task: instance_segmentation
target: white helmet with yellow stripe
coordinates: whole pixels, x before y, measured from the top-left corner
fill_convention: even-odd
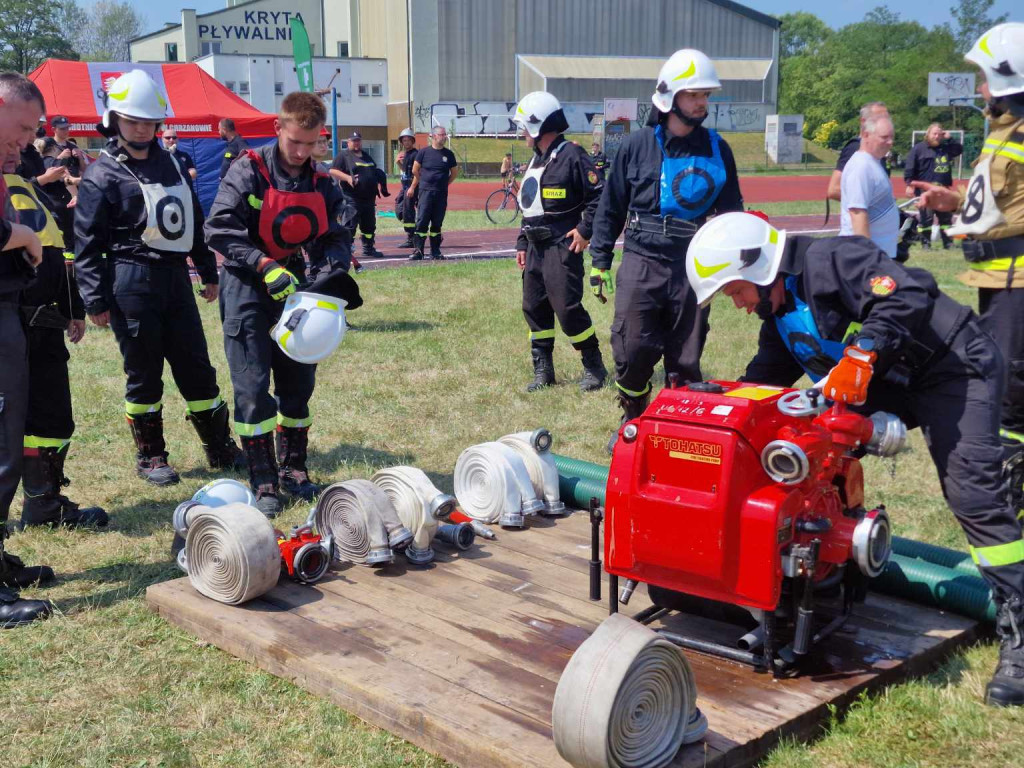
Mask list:
[[[161,122],[166,118],[167,102],[154,80],[143,70],[135,69],[120,75],[109,87],[105,95],[106,108],[102,117],[103,127],[108,128],[112,127],[111,114],[115,113],[132,119]]]
[[[665,63],[660,70],[656,87],[652,97],[652,103],[660,112],[667,113],[672,112],[675,96],[679,91],[704,91],[717,90],[722,87],[713,63],[709,57],[701,51],[693,49],[682,49],[675,52]]]
[[[343,339],[347,328],[344,311],[347,301],[332,296],[310,292],[296,292],[287,297],[280,319],[271,330],[271,336],[285,354],[297,362],[311,364],[321,361],[333,352]]]
[[[964,58],[978,66],[985,75],[992,96],[998,98],[1024,93],[1024,23],[1013,23],[999,24],[985,32],[976,42]]]
[[[705,305],[717,291],[730,282],[744,280],[760,286],[769,286],[775,281],[785,248],[786,232],[772,227],[768,221],[753,213],[733,212],[714,217],[699,229],[690,243],[686,257],[687,277],[700,305]]]

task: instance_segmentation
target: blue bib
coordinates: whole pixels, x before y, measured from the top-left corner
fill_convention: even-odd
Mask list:
[[[720,136],[713,130],[709,130],[712,149],[712,157],[693,156],[673,158],[666,154],[663,127],[659,124],[655,129],[655,134],[662,152],[662,161],[660,183],[660,215],[690,220],[698,218],[708,210],[721,192],[726,180],[726,170],[720,154]]]
[[[776,326],[784,344],[812,380],[816,381],[823,377],[836,365],[843,355],[846,344],[822,338],[810,308],[797,294],[797,276],[788,276],[785,280],[785,289],[794,298],[795,310],[775,318]]]

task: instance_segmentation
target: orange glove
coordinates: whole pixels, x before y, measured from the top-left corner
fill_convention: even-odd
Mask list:
[[[868,388],[873,372],[873,364],[877,357],[874,351],[866,351],[854,346],[848,346],[844,351],[844,355],[819,386],[827,399],[852,405],[860,405],[866,402]]]

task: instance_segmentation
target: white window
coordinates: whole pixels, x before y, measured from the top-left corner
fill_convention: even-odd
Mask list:
[[[284,86],[283,82],[275,82],[274,87],[274,91],[275,95],[284,95]]]
[[[201,55],[217,54],[221,53],[221,42],[201,42]]]
[[[236,90],[236,85],[235,81],[225,81],[225,87],[229,90],[233,92],[237,91]]]
[[[359,97],[365,97],[369,95],[369,84],[359,84],[357,87],[357,92]]]
[[[245,95],[249,94],[250,89],[249,88],[249,81],[239,81],[239,94],[243,94]]]
[[[371,96],[378,97],[382,95],[382,84],[372,84],[371,87]]]

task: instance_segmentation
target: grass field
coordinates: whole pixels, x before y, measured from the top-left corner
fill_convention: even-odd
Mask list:
[[[169,379],[164,400],[171,461],[183,475],[182,485],[168,489],[151,488],[134,476],[132,443],[122,416],[123,374],[112,334],[92,327],[71,358],[78,428],[67,467],[74,499],[106,506],[113,518],[105,532],[37,530],[13,535],[8,548],[30,561],[52,563],[60,576],[56,586],[25,591],[25,596],[54,599],[59,614],[38,626],[0,633],[0,766],[260,766],[305,763],[363,768],[442,766],[443,762],[309,694],[190,637],[147,611],[142,594],[147,585],[179,576],[169,557],[173,507],[215,476],[204,468],[199,443],[182,417],[183,402]],[[581,364],[563,337],[556,344],[559,385],[532,396],[523,392],[530,370],[518,270],[508,260],[375,271],[360,277],[367,305],[350,316],[357,327],[319,371],[312,407],[311,471],[321,483],[368,476],[377,469],[402,462],[420,466],[447,492],[456,458],[466,445],[544,425],[553,431],[557,452],[606,463],[603,445],[619,419],[611,389],[583,396],[576,386]],[[996,658],[994,645],[985,643],[951,659],[933,675],[860,701],[845,720],[834,722],[813,745],[785,745],[765,760],[768,767],[959,766],[994,768],[1022,764],[1024,712],[987,709],[979,700]],[[871,503],[886,503],[899,534],[963,548],[962,536],[946,508],[919,434],[913,435],[913,451],[894,460],[867,460],[867,494]],[[754,349],[757,321],[717,301],[704,365],[707,377],[735,378]],[[961,264],[956,253],[917,254],[912,263],[933,267],[942,285],[958,300],[972,302],[972,293],[953,279]],[[211,354],[230,403],[230,388],[215,307],[202,307]],[[611,307],[589,302],[607,356]],[[298,503],[286,509],[281,528],[303,520],[307,510]]]

